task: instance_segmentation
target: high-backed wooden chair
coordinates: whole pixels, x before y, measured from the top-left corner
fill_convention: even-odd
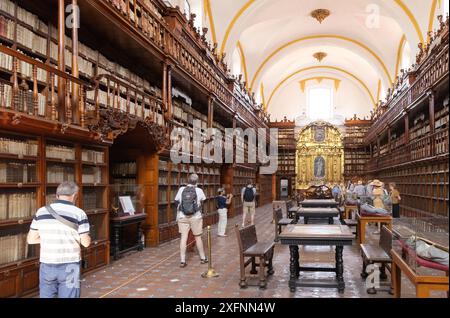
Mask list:
[[[267,285],[265,271],[267,266],[267,275],[273,275],[274,272],[272,262],[274,251],[274,242],[258,242],[256,232],[256,227],[253,225],[243,228],[239,228],[239,225],[235,225],[235,229],[239,247],[240,269],[240,281],[239,286],[245,289],[248,285],[246,279],[245,269],[250,264],[252,264],[251,274],[257,274],[256,268],[259,267],[259,286],[261,289],[265,289]],[[259,263],[255,263],[257,258],[259,258]]]
[[[380,232],[380,239],[378,245],[368,244],[361,244],[361,253],[363,260],[363,267],[361,275],[362,278],[367,278],[368,276],[366,269],[368,265],[377,264],[381,264],[380,273],[380,279],[384,280],[387,279],[386,268],[391,272],[392,259],[390,253],[392,246],[392,234],[391,230],[387,226],[383,226]],[[377,292],[376,288],[372,287],[366,291],[370,294],[376,294]],[[392,287],[390,291],[392,293]]]
[[[295,223],[295,219],[285,218],[283,218],[282,210],[283,209],[279,208],[278,209],[274,209],[273,214],[274,221],[275,225],[275,237],[274,241],[277,242],[279,241],[279,235],[282,231],[283,226],[287,226],[287,225]]]

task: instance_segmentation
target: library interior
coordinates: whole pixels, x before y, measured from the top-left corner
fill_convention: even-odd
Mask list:
[[[449,2],[443,0],[41,0],[0,0],[0,298],[76,297],[95,298],[449,298]],[[69,264],[76,278],[75,286],[67,284]]]

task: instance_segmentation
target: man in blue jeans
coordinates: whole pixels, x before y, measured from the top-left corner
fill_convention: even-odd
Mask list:
[[[91,242],[89,234],[89,224],[87,216],[85,212],[74,205],[78,194],[79,188],[74,182],[63,182],[58,187],[56,193],[57,199],[53,204],[39,209],[33,219],[27,239],[28,244],[40,244],[40,298],[80,298],[80,271],[81,251],[80,244],[87,248]]]

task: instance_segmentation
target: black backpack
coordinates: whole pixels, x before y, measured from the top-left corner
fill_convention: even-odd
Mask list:
[[[254,189],[249,187],[246,187],[244,193],[243,197],[245,202],[253,202],[254,200],[255,195],[254,194]]]
[[[197,199],[196,188],[191,186],[188,186],[183,190],[181,198],[180,210],[184,215],[188,216],[193,215],[199,210],[198,208]]]

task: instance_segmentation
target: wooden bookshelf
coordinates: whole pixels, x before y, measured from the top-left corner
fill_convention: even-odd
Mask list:
[[[108,176],[107,172],[108,162],[108,148],[100,146],[87,146],[83,144],[42,137],[37,138],[32,136],[8,132],[1,132],[0,137],[0,185],[4,190],[0,196],[0,222],[2,246],[2,254],[0,260],[0,285],[10,283],[10,278],[1,279],[2,275],[13,267],[17,269],[14,273],[20,276],[23,271],[35,278],[31,281],[25,281],[19,280],[8,288],[0,288],[1,296],[19,296],[33,291],[37,288],[38,256],[38,246],[29,246],[24,243],[32,218],[39,207],[53,202],[56,198],[56,188],[59,183],[65,181],[75,181],[80,187],[80,191],[77,206],[85,210],[89,219],[93,244],[82,252],[83,257],[87,262],[85,273],[105,265],[109,262],[108,253],[108,235],[107,192]],[[91,253],[97,255],[93,258],[88,257]],[[11,250],[15,250],[16,254],[11,254]],[[16,244],[13,249],[10,244]],[[102,260],[101,255],[106,255]]]

